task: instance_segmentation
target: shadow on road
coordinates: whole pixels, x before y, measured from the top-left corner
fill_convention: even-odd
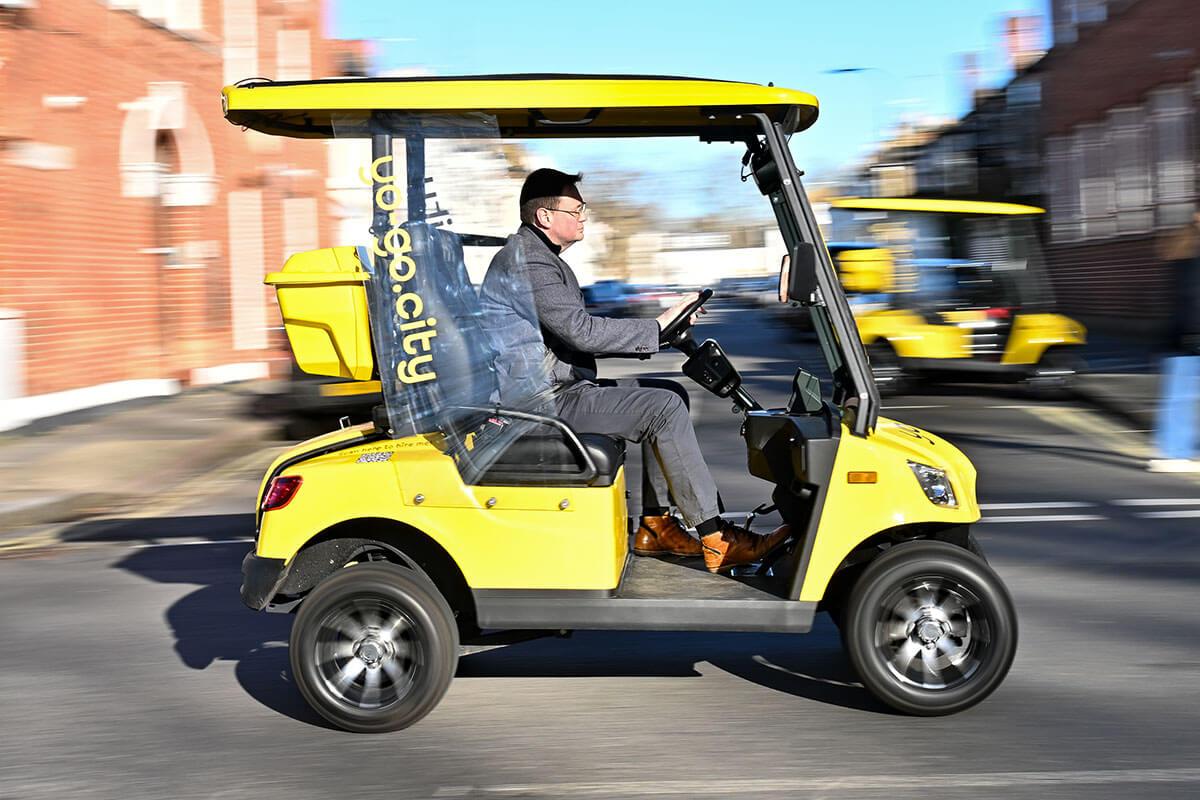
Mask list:
[[[162,583],[194,584],[201,586],[168,607],[164,617],[175,638],[175,650],[184,666],[202,671],[218,660],[234,662],[236,679],[250,697],[276,712],[308,724],[330,727],[306,704],[291,681],[287,645],[292,620],[290,616],[252,612],[240,602],[241,562],[250,547],[249,543],[220,543],[224,540],[253,535],[253,515],[218,515],[174,518],[113,520],[87,530],[86,525],[73,528],[72,540],[122,540],[155,542],[157,546],[137,548],[114,565],[149,580]],[[172,539],[217,541],[205,545],[171,544]]]
[[[836,630],[823,616],[808,635],[727,633],[591,631],[577,632],[568,639],[548,638],[469,655],[460,659],[456,678],[700,677],[706,663],[724,672],[784,694],[851,709],[881,713],[894,713],[863,689],[841,649]]]
[[[134,550],[114,565],[151,581],[200,586],[167,608],[164,619],[174,635],[176,652],[184,666],[202,671],[218,660],[234,662],[237,681],[251,698],[280,714],[311,725],[329,727],[303,700],[291,679],[287,645],[292,616],[252,612],[240,602],[240,565],[249,545],[221,541],[252,533],[253,519],[249,514],[170,518],[114,520],[97,527],[76,526],[71,539],[144,541],[155,545]],[[517,677],[698,677],[697,665],[706,663],[735,676],[785,694],[857,710],[891,713],[859,686],[838,642],[836,630],[821,616],[813,633],[805,636],[760,634],[669,632],[580,632],[568,639],[541,639],[462,657],[457,675],[461,679]],[[211,544],[170,544],[172,539],[215,542]]]

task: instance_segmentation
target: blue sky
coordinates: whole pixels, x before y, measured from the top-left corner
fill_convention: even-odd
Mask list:
[[[646,73],[766,82],[814,93],[822,103],[820,121],[793,146],[800,166],[815,178],[827,177],[860,156],[880,130],[905,114],[960,116],[967,108],[967,94],[958,68],[961,53],[979,52],[983,84],[1001,84],[1006,74],[1000,37],[1003,17],[1014,12],[1047,13],[1047,0],[760,0],[753,2],[699,2],[604,0],[546,0],[524,3],[484,2],[381,2],[377,0],[333,0],[326,30],[335,38],[376,39],[379,70],[422,70],[439,75],[526,72]],[[828,74],[828,69],[868,68],[852,74]],[[565,167],[588,169],[587,159]]]

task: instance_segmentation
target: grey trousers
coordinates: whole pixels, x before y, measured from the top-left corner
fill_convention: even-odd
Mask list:
[[[693,527],[719,514],[718,490],[701,452],[689,414],[686,390],[673,380],[647,379],[601,379],[595,382],[583,381],[564,388],[556,396],[557,414],[578,432],[602,434],[641,444],[643,455],[643,509],[666,508],[673,498],[686,524]]]

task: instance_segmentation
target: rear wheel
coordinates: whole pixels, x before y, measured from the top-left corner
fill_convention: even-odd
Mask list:
[[[963,710],[985,699],[1005,678],[1015,654],[1017,634],[1016,616],[1006,588],[987,564],[967,550],[946,543],[922,541],[897,545],[871,563],[856,582],[845,610],[843,635],[850,659],[866,687],[882,701],[903,712],[923,716],[945,715]]]
[[[905,368],[902,361],[893,348],[886,341],[880,340],[870,345],[867,349],[868,358],[875,383],[881,396],[887,396],[901,394],[907,390],[911,377]]]
[[[293,675],[304,698],[323,718],[342,728],[358,732],[381,732],[401,729],[416,723],[434,708],[446,692],[455,670],[458,656],[458,635],[452,612],[437,589],[421,575],[393,564],[369,563],[344,569],[322,582],[302,604],[291,633],[290,656]]]

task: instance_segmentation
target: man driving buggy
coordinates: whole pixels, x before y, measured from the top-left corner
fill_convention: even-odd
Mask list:
[[[561,256],[571,245],[583,239],[588,210],[578,188],[581,175],[540,168],[526,177],[520,196],[520,226],[492,260],[480,290],[483,324],[499,346],[500,403],[507,405],[530,402],[532,395],[553,403],[552,411],[579,433],[603,434],[643,445],[642,514],[633,549],[639,555],[704,556],[706,568],[713,573],[758,560],[788,536],[787,526],[761,537],[720,517],[717,487],[705,463],[689,415],[686,390],[674,381],[647,379],[601,379],[597,373],[596,355],[649,355],[659,350],[662,330],[685,313],[697,296],[692,295],[654,319],[621,319],[589,315],[577,277]],[[686,524],[695,528],[701,539],[693,538],[669,509],[672,498]]]

